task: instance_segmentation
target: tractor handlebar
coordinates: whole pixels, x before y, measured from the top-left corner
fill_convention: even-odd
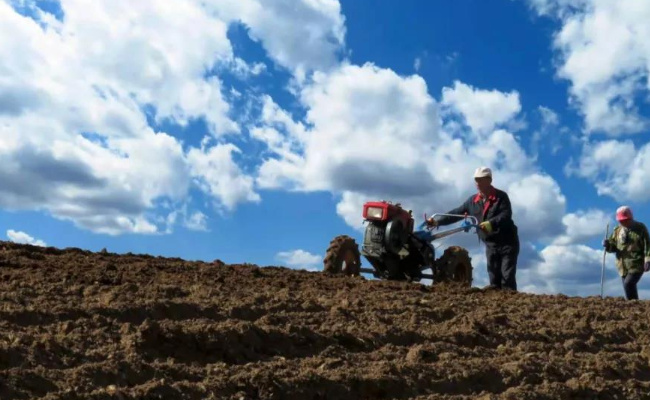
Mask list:
[[[429,241],[435,240],[464,231],[465,232],[469,232],[473,228],[477,229],[479,225],[476,217],[466,215],[448,214],[436,213],[431,217],[442,216],[463,217],[464,220],[460,227],[441,232],[435,234],[431,233],[432,227],[426,226],[427,217],[425,213],[425,220],[420,224],[419,229],[416,235],[422,239]]]
[[[452,214],[438,213],[434,213],[430,218],[434,218],[437,216],[463,217],[464,219],[462,226],[467,228],[466,231],[468,231],[470,227],[478,226],[478,219],[473,216],[469,216],[466,214]],[[421,229],[426,227],[427,217],[425,212],[424,216],[424,220],[419,228]]]

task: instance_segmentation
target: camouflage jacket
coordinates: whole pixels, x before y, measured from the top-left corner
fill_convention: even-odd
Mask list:
[[[646,227],[642,222],[634,221],[628,229],[620,225],[616,227],[606,243],[606,251],[612,253],[616,253],[616,264],[620,275],[624,276],[630,273],[643,272],[643,268],[644,262],[650,262],[650,237]]]

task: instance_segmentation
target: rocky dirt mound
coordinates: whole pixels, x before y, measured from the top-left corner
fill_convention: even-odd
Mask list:
[[[650,331],[648,303],[608,299],[541,296],[369,280],[269,267],[194,262],[142,255],[94,253],[73,249],[43,248],[0,242],[0,399],[159,399],[357,399],[364,398],[429,399],[530,399],[597,398],[638,399],[650,397]]]

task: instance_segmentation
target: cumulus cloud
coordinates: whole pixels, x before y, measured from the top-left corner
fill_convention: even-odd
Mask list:
[[[197,211],[190,215],[186,220],[184,225],[187,228],[194,231],[208,231],[207,222],[208,218],[203,212]]]
[[[611,219],[610,214],[598,209],[592,209],[585,211],[580,210],[578,212],[566,214],[561,220],[565,227],[565,233],[556,237],[553,242],[554,245],[563,246],[577,244],[596,237],[600,237],[604,238],[607,224]]]
[[[23,244],[27,244],[44,247],[47,246],[45,242],[41,240],[35,238],[26,233],[21,231],[17,231],[10,229],[6,233],[9,240],[13,242]]]
[[[225,19],[240,21],[248,27],[250,36],[254,40],[262,42],[270,57],[280,65],[290,69],[298,81],[302,82],[308,73],[314,70],[325,71],[337,65],[339,56],[342,53],[345,41],[345,20],[341,12],[341,6],[338,0],[212,0],[205,3],[207,7]]]
[[[528,0],[529,5],[541,15],[549,16],[558,15],[563,17],[568,15],[572,12],[585,8],[591,0]]]
[[[471,86],[456,80],[452,88],[444,88],[442,94],[442,105],[451,107],[455,111],[460,112],[464,117],[466,122],[474,131],[481,132],[488,131],[499,125],[509,121],[517,114],[521,111],[521,106],[518,92],[514,91],[507,93],[496,90],[489,90],[477,89]]]
[[[602,251],[596,250],[584,245],[573,245],[569,247],[552,245],[547,247],[540,252],[545,261],[541,263],[537,269],[538,274],[542,277],[548,278],[552,277],[551,283],[556,283],[559,281],[568,280],[579,281],[586,276],[599,276],[593,272],[599,272],[598,265],[602,258]]]
[[[220,200],[227,210],[232,210],[240,201],[259,202],[262,198],[253,190],[253,178],[244,174],[239,167],[233,160],[232,153],[241,151],[233,144],[223,144],[201,149],[192,148],[188,154],[188,160],[193,175],[198,185],[205,192]]]
[[[570,92],[572,101],[584,115],[586,132],[601,131],[611,135],[641,132],[648,128],[648,118],[640,113],[637,98],[647,97],[650,86],[648,78],[650,71],[650,48],[647,44],[647,39],[650,35],[650,26],[646,23],[650,18],[650,2],[627,0],[616,1],[602,0],[582,0],[578,1],[558,0],[527,0],[539,14],[558,18],[561,22],[561,27],[554,37],[553,45],[559,55],[558,76],[571,82]]]
[[[594,184],[599,194],[609,196],[618,201],[644,201],[650,198],[650,193],[646,187],[649,153],[646,145],[636,146],[630,141],[595,141],[594,133],[604,133],[610,136],[619,137],[626,134],[645,133],[650,126],[647,114],[644,110],[650,91],[650,48],[646,39],[650,36],[650,3],[632,0],[611,1],[605,0],[528,0],[529,5],[540,15],[557,19],[560,27],[554,35],[553,46],[557,53],[557,75],[570,83],[570,102],[584,115],[585,132],[592,135],[586,139],[581,157],[567,165],[566,170],[569,174],[585,178]]]
[[[578,144],[579,138],[574,135],[569,135],[570,131],[567,127],[561,125],[559,115],[553,110],[544,106],[538,106],[537,111],[540,121],[539,128],[533,132],[531,140],[531,149],[537,158],[541,151],[548,151],[554,155],[562,148],[567,145],[573,145]]]
[[[156,119],[170,118],[182,125],[190,118],[204,117],[215,132],[237,129],[226,115],[227,105],[223,100],[218,79],[203,80],[204,67],[232,57],[224,23],[208,16],[198,7],[188,2],[176,2],[165,7],[155,7],[148,3],[133,4],[126,2],[94,3],[92,13],[86,9],[87,4],[69,0],[60,3],[65,15],[64,22],[43,18],[43,11],[32,18],[18,13],[5,2],[0,3],[0,35],[5,38],[0,44],[1,69],[0,92],[7,86],[17,94],[24,90],[31,98],[9,97],[0,107],[11,112],[0,112],[0,144],[2,180],[0,201],[3,207],[15,209],[45,209],[58,218],[70,220],[80,227],[101,233],[115,234],[123,232],[152,233],[158,230],[147,214],[161,197],[180,202],[186,195],[191,181],[181,143],[171,136],[150,128],[141,107],[147,105],[156,109]],[[205,36],[207,40],[178,39],[187,37]]]
[[[646,201],[650,199],[650,188],[647,183],[650,179],[650,144],[644,144],[638,149],[632,141],[606,140],[601,142],[589,143],[584,145],[579,160],[570,162],[565,169],[568,175],[586,178],[595,185],[598,194],[609,196],[618,201]]]
[[[168,234],[172,233],[175,225],[180,224],[185,228],[191,231],[204,232],[209,232],[208,224],[209,218],[206,214],[200,211],[192,211],[189,205],[189,198],[188,202],[176,207],[172,207],[172,210],[165,216],[160,216],[157,218],[157,222],[166,227],[164,232]]]
[[[0,207],[12,209],[38,209],[98,233],[118,234],[123,232],[156,233],[173,218],[176,209],[185,202],[193,182],[209,196],[219,208],[231,210],[241,201],[260,201],[251,180],[233,159],[240,149],[224,143],[223,136],[240,134],[240,123],[231,117],[230,88],[225,88],[219,74],[228,70],[243,79],[261,73],[266,66],[258,62],[250,64],[235,55],[226,32],[231,24],[243,23],[252,38],[262,44],[271,59],[303,78],[313,69],[325,70],[335,64],[344,40],[345,30],[338,0],[298,1],[275,0],[262,3],[257,0],[217,0],[202,2],[191,0],[170,0],[163,5],[153,1],[129,2],[123,0],[90,4],[76,0],[58,1],[62,17],[48,13],[36,2],[0,2],[0,81]],[[219,139],[215,145],[195,147],[150,126],[150,121],[185,127],[196,119],[205,122],[208,134]],[[161,210],[160,203],[172,204]]]
[[[315,73],[313,84],[304,88],[301,97],[307,111],[307,122],[315,127],[306,134],[302,125],[286,121],[277,113],[265,115],[263,137],[269,148],[282,158],[271,158],[260,167],[259,184],[267,188],[287,187],[287,183],[299,190],[359,190],[371,192],[386,190],[396,193],[410,192],[414,194],[425,192],[431,188],[434,181],[424,162],[425,156],[437,138],[436,111],[433,99],[427,94],[425,80],[416,76],[402,78],[392,71],[367,64],[363,66],[345,65],[331,74]]]
[[[544,125],[551,126],[558,125],[559,121],[559,117],[557,113],[551,109],[547,107],[543,106],[539,106],[538,111],[540,112],[542,120]]]
[[[317,270],[316,266],[322,262],[322,256],[316,255],[301,249],[296,250],[279,252],[276,256],[277,259],[288,266],[294,268],[298,268],[310,270]]]
[[[534,263],[533,267],[522,273],[521,285],[523,291],[535,293],[557,294],[559,293],[578,296],[600,296],[601,274],[603,263],[603,249],[594,249],[584,245],[574,244],[572,245],[551,245],[543,249],[540,253],[542,260]],[[614,257],[610,254],[605,260],[605,271],[604,294],[610,296],[622,296],[621,282],[615,267]]]

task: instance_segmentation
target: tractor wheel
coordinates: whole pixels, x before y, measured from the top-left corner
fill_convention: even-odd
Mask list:
[[[456,282],[463,284],[463,286],[471,286],[473,279],[472,274],[473,268],[471,264],[471,259],[467,250],[458,246],[450,246],[445,250],[443,254],[437,262],[438,276],[439,281]]]
[[[356,241],[352,238],[346,235],[342,235],[334,238],[331,242],[324,258],[324,270],[326,273],[351,275],[352,276],[359,276],[361,267],[360,254]]]

